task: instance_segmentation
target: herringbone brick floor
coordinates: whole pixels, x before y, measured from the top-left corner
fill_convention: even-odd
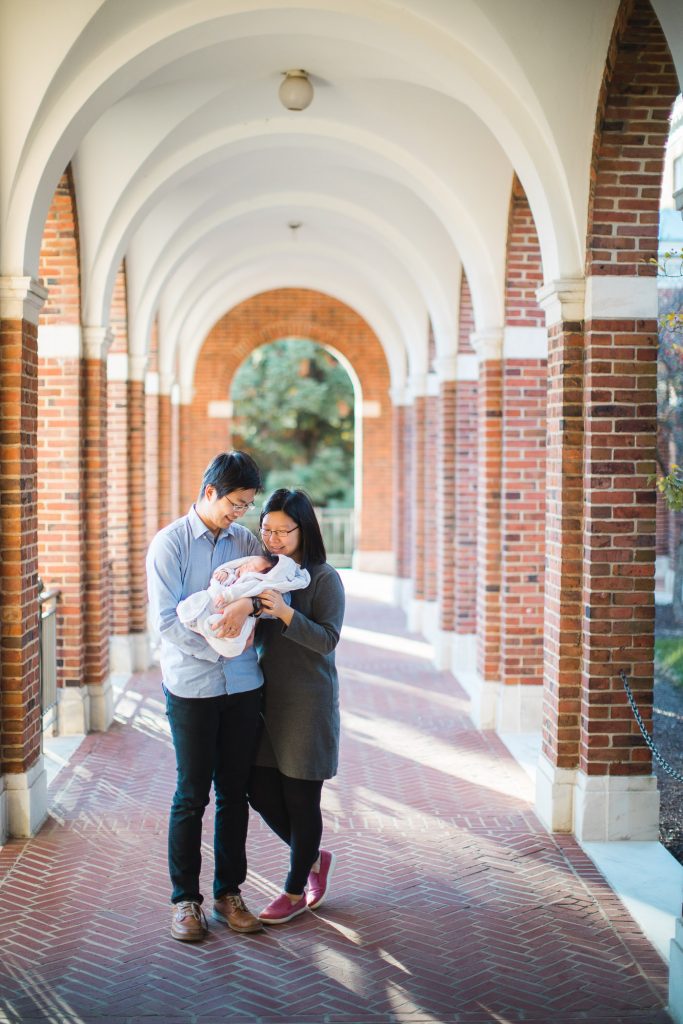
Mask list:
[[[107,734],[90,734],[52,786],[52,819],[33,841],[11,841],[0,853],[0,1019],[4,1021],[95,1022],[349,1022],[425,1022],[571,1024],[664,1024],[667,968],[572,838],[546,835],[533,813],[531,783],[493,734],[474,731],[466,715],[466,699],[452,677],[403,649],[403,615],[377,602],[351,600],[346,622],[357,629],[339,648],[345,722],[341,774],[325,787],[326,843],[340,855],[333,895],[321,910],[257,936],[240,936],[215,923],[204,945],[183,945],[170,939],[165,850],[167,812],[174,785],[174,761],[156,670],[133,677],[117,707],[117,721]],[[243,895],[258,910],[285,879],[285,848],[254,818],[249,837],[250,875]],[[204,892],[211,890],[210,812],[205,827]],[[361,633],[358,629],[383,633],[383,646]]]

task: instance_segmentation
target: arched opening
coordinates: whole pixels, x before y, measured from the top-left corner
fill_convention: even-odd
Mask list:
[[[254,456],[264,472],[266,494],[280,487],[302,487],[311,497],[318,513],[330,563],[339,567],[350,567],[353,559],[356,482],[362,463],[361,419],[354,412],[363,405],[360,383],[352,367],[339,355],[309,339],[292,337],[279,339],[253,351],[237,370],[231,385],[231,446],[247,450]]]

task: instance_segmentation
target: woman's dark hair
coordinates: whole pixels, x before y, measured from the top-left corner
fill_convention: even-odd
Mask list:
[[[301,564],[303,568],[324,563],[327,557],[321,530],[310,498],[303,490],[282,488],[273,492],[263,506],[260,517],[260,526],[267,513],[281,511],[288,515],[299,527],[301,536],[300,546]]]
[[[215,457],[205,470],[199,494],[199,500],[203,499],[207,486],[212,485],[216,490],[219,499],[235,490],[248,489],[262,490],[263,484],[261,471],[252,457],[246,453],[241,451],[222,452]]]

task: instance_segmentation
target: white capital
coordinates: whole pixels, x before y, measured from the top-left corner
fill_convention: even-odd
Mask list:
[[[40,312],[47,298],[48,292],[39,282],[30,277],[0,277],[0,319],[13,320],[25,320],[37,326]]]
[[[584,314],[585,278],[568,278],[549,282],[537,290],[536,295],[538,303],[545,311],[547,328],[562,321],[573,322],[583,321]]]

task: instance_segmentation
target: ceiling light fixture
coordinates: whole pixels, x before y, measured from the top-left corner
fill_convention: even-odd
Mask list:
[[[312,101],[314,94],[313,87],[305,70],[299,69],[294,69],[286,72],[278,91],[279,99],[288,110],[299,111],[306,109]]]

